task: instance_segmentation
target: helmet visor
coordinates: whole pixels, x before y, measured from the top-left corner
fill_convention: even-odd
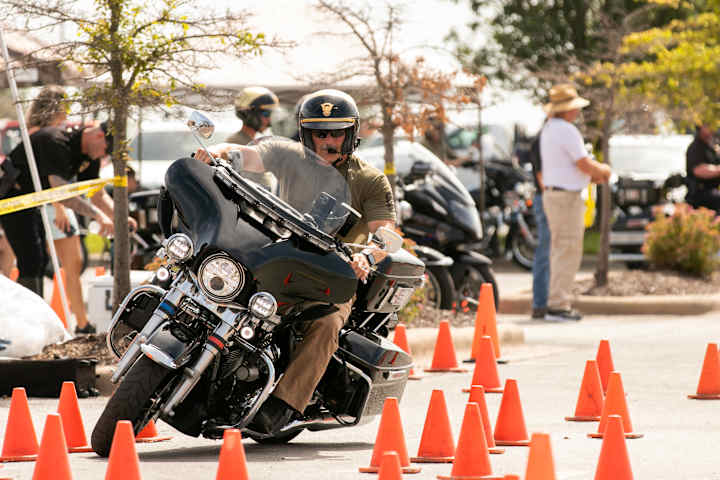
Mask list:
[[[335,130],[348,128],[354,126],[355,119],[351,117],[345,118],[305,118],[300,120],[301,127],[314,130]]]

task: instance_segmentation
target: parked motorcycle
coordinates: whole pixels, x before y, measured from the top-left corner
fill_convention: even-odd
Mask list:
[[[412,208],[412,213],[403,222],[403,230],[407,236],[419,244],[431,247],[451,257],[454,262],[450,270],[460,302],[468,298],[471,302],[477,300],[482,283],[489,283],[493,285],[496,309],[499,301],[498,285],[491,267],[493,261],[479,253],[483,236],[483,232],[477,208],[468,191],[442,161],[433,157],[436,161],[416,161],[412,166],[408,175],[403,179],[405,199]]]
[[[155,284],[136,287],[127,295],[114,316],[107,336],[109,348],[120,358],[111,381],[119,383],[92,432],[92,447],[100,456],[108,456],[116,421],[131,420],[136,434],[151,420],[160,418],[184,434],[219,439],[228,428],[242,429],[245,435],[261,443],[287,443],[304,430],[314,431],[348,427],[366,422],[380,414],[385,397],[402,397],[413,360],[386,338],[390,326],[423,279],[424,264],[399,246],[403,241],[393,232],[382,228],[373,240],[389,254],[377,264],[364,285],[358,282],[348,262],[353,249],[363,246],[342,243],[339,239],[360,217],[350,208],[349,188],[338,171],[296,143],[270,140],[258,150],[264,165],[273,165],[280,188],[277,197],[223,160],[211,166],[189,158],[176,160],[167,170],[157,216],[165,239],[159,256],[168,263],[156,272]],[[302,322],[312,319],[315,309],[349,300],[357,296],[349,319],[339,336],[339,346],[303,415],[269,436],[253,430],[248,426],[288,363],[294,347],[302,337]],[[197,139],[210,137],[214,127],[206,117],[194,112],[189,122]],[[177,222],[177,231],[170,236],[173,217]]]
[[[485,166],[485,184],[482,195],[484,195],[484,209],[481,214],[484,236],[482,243],[482,251],[493,257],[505,256],[526,269],[531,270],[537,243],[534,215],[532,209],[534,186],[529,172],[508,162],[490,160]],[[480,189],[470,191],[475,201],[479,204]]]

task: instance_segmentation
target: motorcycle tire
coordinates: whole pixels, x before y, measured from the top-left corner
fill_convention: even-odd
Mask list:
[[[474,299],[478,298],[482,283],[490,283],[493,289],[495,308],[497,312],[499,305],[499,291],[497,282],[493,271],[490,265],[474,266],[467,265],[466,268],[464,278],[457,289],[459,299],[466,297]],[[473,311],[477,309],[471,306],[469,310]]]
[[[128,420],[132,422],[136,436],[149,421],[148,410],[155,394],[171,376],[172,372],[143,355],[137,361],[130,369],[111,397],[96,424],[91,435],[91,447],[101,458],[109,455],[116,424],[118,420]]]
[[[455,286],[451,275],[447,268],[438,266],[431,266],[426,269],[427,283],[425,289],[432,289],[431,296],[426,293],[426,301],[431,304],[434,308],[445,309],[451,309],[457,297]]]
[[[304,429],[299,430],[280,435],[271,437],[257,437],[253,435],[248,433],[247,436],[257,443],[265,445],[279,445],[288,443],[298,436],[298,435],[304,431]]]
[[[528,270],[532,270],[534,255],[534,247],[529,244],[518,231],[512,238],[510,247],[512,254],[513,261],[520,266]]]

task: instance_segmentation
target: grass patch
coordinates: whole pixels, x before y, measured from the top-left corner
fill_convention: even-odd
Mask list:
[[[589,230],[585,230],[583,244],[583,254],[596,254],[599,252],[600,242],[600,232],[595,230],[591,230],[587,229]]]

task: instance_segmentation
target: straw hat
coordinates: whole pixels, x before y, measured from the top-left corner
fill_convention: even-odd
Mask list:
[[[579,96],[575,87],[570,84],[560,84],[552,87],[549,92],[550,102],[543,107],[546,113],[551,114],[560,113],[583,108],[589,105],[590,101]]]

